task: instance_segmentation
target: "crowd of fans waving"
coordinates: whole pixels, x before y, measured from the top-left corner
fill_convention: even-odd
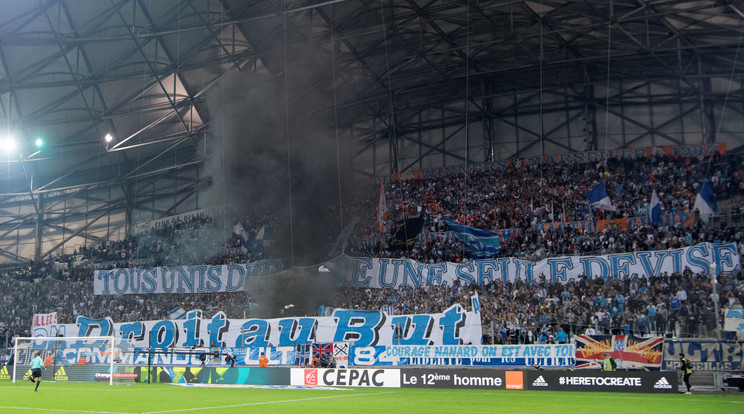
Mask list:
[[[703,180],[708,180],[719,202],[744,196],[744,183],[739,174],[744,167],[741,156],[716,154],[706,158],[660,157],[567,165],[544,164],[417,179],[390,181],[384,188],[388,210],[387,228],[397,221],[417,215],[425,216],[424,233],[439,233],[404,250],[392,250],[378,231],[377,198],[367,197],[366,210],[345,253],[357,257],[408,257],[425,263],[468,261],[467,253],[458,239],[447,235],[446,219],[485,230],[520,229],[502,243],[501,256],[537,261],[549,256],[584,255],[678,248],[702,242],[738,242],[741,256],[744,237],[739,206],[707,224],[695,217],[692,227],[682,223],[609,228],[595,233],[567,227],[545,230],[544,223],[644,216],[653,190],[657,190],[664,214],[693,213],[695,197]],[[682,273],[589,280],[585,277],[561,285],[541,278],[534,283],[493,281],[483,286],[462,285],[391,289],[341,288],[332,307],[378,310],[385,306],[398,314],[439,312],[456,303],[467,304],[471,294],[477,291],[481,297],[484,343],[564,342],[574,334],[622,332],[642,335],[711,336],[716,319],[711,299],[712,287],[708,276],[686,270]],[[73,323],[76,316],[110,317],[116,322],[167,318],[167,312],[172,308],[199,309],[212,313],[223,310],[231,318],[241,318],[252,297],[246,292],[199,294],[93,296],[91,285],[94,269],[197,264],[244,263],[271,257],[271,251],[246,252],[237,233],[227,234],[207,215],[199,214],[160,224],[125,240],[101,242],[49,260],[0,270],[0,323],[8,330],[27,333],[33,313],[58,312],[60,323]],[[721,307],[741,308],[744,292],[741,270],[718,278]],[[617,212],[592,210],[585,199],[589,190],[603,181]],[[245,231],[252,236],[276,218],[262,218],[243,221]]]

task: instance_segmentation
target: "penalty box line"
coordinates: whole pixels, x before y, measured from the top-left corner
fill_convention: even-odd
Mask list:
[[[340,395],[297,399],[248,403],[242,404],[218,406],[203,407],[156,411],[141,412],[144,414],[154,414],[173,413],[208,410],[233,408],[264,405],[288,403],[308,401],[329,399],[338,398],[344,398],[365,396],[374,395],[394,394],[396,392],[393,391],[389,392],[370,393],[362,394]]]

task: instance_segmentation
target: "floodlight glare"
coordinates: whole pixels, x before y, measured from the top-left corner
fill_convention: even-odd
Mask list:
[[[43,145],[43,140],[41,138],[37,138],[35,141],[35,144],[37,148],[41,148]]]
[[[113,139],[113,136],[109,133],[105,135],[104,139],[106,143],[110,143]]]
[[[1,140],[0,141],[0,149],[4,152],[9,153],[15,150],[16,148],[16,144],[15,140],[11,137],[6,137]]]

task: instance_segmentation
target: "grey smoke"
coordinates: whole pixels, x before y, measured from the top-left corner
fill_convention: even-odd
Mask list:
[[[277,218],[271,250],[280,256],[286,268],[296,266],[296,270],[263,284],[259,299],[263,300],[262,308],[278,309],[282,304],[294,303],[307,312],[319,300],[325,301],[334,286],[318,286],[317,267],[324,261],[345,224],[353,219],[347,206],[354,188],[351,155],[355,153],[355,144],[337,139],[334,121],[333,93],[328,75],[331,71],[330,62],[322,59],[323,54],[308,46],[306,52],[287,60],[288,69],[276,78],[264,74],[232,72],[226,75],[208,98],[209,109],[213,123],[204,173],[211,178],[212,185],[204,194],[207,209],[229,212],[224,224],[227,233],[239,218],[273,215]],[[343,100],[343,91],[336,90],[336,98]],[[312,271],[298,267],[313,266]],[[285,84],[284,73],[290,76]]]

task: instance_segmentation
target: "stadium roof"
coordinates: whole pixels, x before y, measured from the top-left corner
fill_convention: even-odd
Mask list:
[[[237,73],[259,73],[290,98],[283,102],[287,120],[322,114],[329,119],[338,139],[355,147],[352,158],[364,174],[379,175],[431,165],[420,161],[437,157],[444,164],[463,164],[550,150],[568,152],[603,147],[592,130],[584,141],[551,140],[548,125],[535,129],[515,121],[522,134],[511,144],[501,146],[499,135],[487,128],[495,118],[508,124],[514,113],[543,115],[578,108],[608,108],[618,95],[594,93],[592,89],[623,82],[637,82],[622,92],[624,103],[632,104],[634,95],[651,95],[646,89],[651,82],[669,90],[653,93],[657,103],[741,100],[739,55],[744,25],[744,1],[613,0],[601,1],[297,0],[293,1],[237,0],[46,0],[0,1],[0,129],[18,140],[20,153],[7,153],[0,174],[0,208],[22,197],[40,213],[42,194],[96,187],[118,187],[130,194],[141,190],[130,186],[176,176],[188,177],[178,191],[195,193],[207,175],[196,173],[205,161],[218,128],[218,114],[227,108],[225,79]],[[662,125],[617,112],[613,115],[640,125],[642,132],[614,146],[644,143],[651,134],[676,145],[685,141],[662,131]],[[463,128],[475,123],[485,126],[476,151]],[[300,106],[306,88],[319,96]],[[433,140],[421,138],[430,131],[446,131]],[[717,140],[709,130],[700,142]],[[741,115],[742,105],[731,108]]]

